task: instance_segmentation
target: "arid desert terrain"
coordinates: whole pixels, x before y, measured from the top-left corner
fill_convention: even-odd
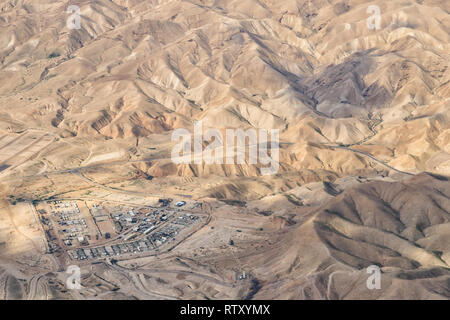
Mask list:
[[[0,0],[0,299],[450,299],[450,0],[147,0]],[[258,133],[257,150],[262,150],[264,132],[270,132],[270,156],[277,171],[265,174],[266,163],[251,161],[252,137],[243,138],[245,160],[213,161],[206,157],[174,162],[176,132],[194,132],[200,122],[202,131],[225,135],[226,130]],[[220,139],[194,141],[192,145],[221,155]],[[71,288],[68,281],[72,270],[80,270],[79,288]],[[380,278],[375,287],[369,285],[372,267],[378,268]]]

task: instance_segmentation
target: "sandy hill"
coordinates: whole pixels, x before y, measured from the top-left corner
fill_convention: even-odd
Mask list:
[[[210,299],[279,298],[302,299],[449,298],[450,122],[450,2],[446,0],[123,0],[0,0],[0,299],[43,298],[181,298]],[[63,263],[40,249],[45,243],[38,221],[29,219],[33,201],[64,198],[146,203],[164,197],[183,198],[202,202],[212,214],[210,223],[174,250],[161,257],[125,260],[116,265],[104,262],[83,269],[84,280],[94,289],[72,297],[63,287]],[[280,129],[279,172],[262,177],[260,164],[175,164],[171,159],[173,130],[184,128],[191,130],[197,120],[202,120],[204,129]],[[383,274],[382,291],[365,290],[368,265],[380,266]],[[68,12],[69,4],[79,7],[80,29],[67,27],[75,12]],[[236,281],[236,274],[248,270],[255,281]],[[379,26],[373,15],[379,9]],[[164,273],[168,266],[179,270]]]
[[[81,30],[70,30],[65,23],[69,16],[66,1],[1,1],[0,21],[4,32],[0,36],[0,94],[0,129],[10,133],[37,127],[77,143],[84,138],[97,139],[96,146],[106,138],[118,140],[150,137],[179,128],[189,128],[194,120],[203,120],[206,127],[221,128],[278,128],[282,130],[282,140],[296,144],[283,160],[285,168],[306,167],[343,171],[331,160],[335,154],[311,147],[305,152],[306,144],[364,144],[366,151],[399,168],[415,172],[426,170],[448,172],[449,50],[449,4],[445,1],[382,1],[377,3],[381,13],[380,29],[369,29],[367,25],[369,1],[234,1],[80,1]],[[363,159],[352,159],[352,166],[359,168],[369,167]],[[208,169],[221,175],[224,169]],[[185,174],[185,169],[166,172]],[[301,151],[304,162],[297,159]]]

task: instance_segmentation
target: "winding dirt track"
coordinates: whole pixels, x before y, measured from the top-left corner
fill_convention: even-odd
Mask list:
[[[37,174],[19,177],[15,177],[3,178],[2,181],[12,181],[30,178],[40,177],[44,176],[61,174],[72,173],[76,174],[85,179],[86,179],[100,187],[108,189],[110,191],[121,192],[121,190],[112,188],[106,187],[86,177],[81,175],[79,171],[87,169],[99,168],[100,167],[112,165],[124,165],[134,163],[138,163],[155,161],[162,160],[167,160],[167,158],[145,158],[138,160],[124,160],[112,161],[105,163],[97,163],[97,164],[81,166],[72,168],[52,171],[45,171]],[[329,149],[342,149],[363,155],[364,156],[369,158],[387,168],[395,172],[411,176],[414,176],[414,174],[409,172],[403,171],[395,168],[384,162],[380,160],[368,153],[348,147],[342,146],[328,146]],[[292,144],[290,143],[279,143],[282,144]],[[128,191],[122,190],[124,193]]]
[[[234,285],[217,279],[208,275],[203,274],[190,271],[182,270],[176,270],[154,269],[132,269],[123,267],[116,264],[107,264],[117,271],[129,273],[146,274],[164,273],[167,274],[179,274],[192,276],[200,278],[218,285],[223,286],[230,288],[234,288]]]
[[[368,157],[378,163],[389,169],[398,173],[407,175],[411,176],[415,176],[413,175],[415,174],[403,171],[402,171],[393,167],[386,163],[376,158],[370,154],[363,151],[357,150],[349,147],[341,146],[330,146],[331,149],[342,149],[346,150],[363,155],[364,156]]]

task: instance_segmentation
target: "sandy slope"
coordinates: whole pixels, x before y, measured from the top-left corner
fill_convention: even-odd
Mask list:
[[[116,0],[76,1],[81,10],[81,30],[69,30],[66,25],[68,1],[38,0],[0,0],[0,157],[18,163],[0,163],[0,199],[8,200],[10,195],[27,200],[62,197],[122,198],[128,193],[133,201],[148,201],[136,194],[175,196],[180,194],[211,203],[213,220],[172,253],[160,257],[124,261],[116,265],[106,263],[83,268],[83,278],[89,288],[75,295],[64,290],[64,272],[52,256],[39,253],[40,237],[37,226],[24,218],[25,207],[12,208],[7,201],[0,208],[0,252],[0,298],[103,298],[173,299],[178,298],[283,298],[298,299],[449,298],[449,211],[450,139],[449,2],[444,0],[383,1],[347,0]],[[192,127],[195,120],[202,120],[205,128],[280,128],[280,169],[278,174],[261,178],[260,165],[175,165],[170,159],[172,130]],[[365,267],[373,263],[382,267],[382,290],[367,291]],[[380,30],[367,28],[367,6],[377,4],[381,12]],[[34,137],[45,135],[54,142],[37,147],[30,155],[23,148],[34,145]],[[258,281],[235,281],[236,275],[246,270]],[[80,179],[79,171],[90,179]]]
[[[176,128],[190,128],[192,121],[202,119],[205,127],[222,128],[280,128],[282,140],[297,143],[296,149],[308,143],[327,144],[366,144],[368,152],[377,153],[381,148],[391,153],[385,160],[400,168],[416,172],[426,170],[448,172],[448,157],[449,37],[449,9],[447,1],[382,1],[377,3],[381,11],[381,29],[372,31],[366,26],[368,1],[243,1],[86,1],[81,3],[81,30],[69,30],[66,25],[67,14],[65,1],[2,1],[0,19],[4,32],[0,36],[0,56],[2,76],[0,80],[1,106],[0,129],[12,132],[38,126],[74,142],[83,137],[108,137],[117,140],[167,133]],[[333,153],[310,149],[301,155],[304,161],[298,161],[295,150],[288,150],[283,162],[289,166],[325,169],[327,163],[333,171],[342,170],[329,158],[341,158]],[[367,168],[369,164],[356,158],[349,161],[353,167]],[[229,175],[234,173],[213,168],[206,171]],[[173,170],[165,174],[188,174],[183,170]],[[195,175],[206,174],[198,169]],[[244,174],[256,175],[258,170]]]

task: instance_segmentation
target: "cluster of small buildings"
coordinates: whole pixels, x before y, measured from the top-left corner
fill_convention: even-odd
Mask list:
[[[146,252],[157,248],[148,240],[146,239],[144,240],[131,242],[127,243],[123,243],[111,245],[107,245],[93,248],[82,248],[75,250],[69,252],[72,258],[78,260],[97,259],[109,257],[117,256],[128,253],[139,253]]]
[[[198,216],[192,214],[186,213],[188,214],[184,214],[178,217],[178,219],[174,219],[172,222],[172,223],[179,224],[185,226],[189,226],[196,223],[199,218]]]
[[[172,225],[169,225],[165,226],[159,230],[149,235],[147,238],[150,241],[157,247],[158,247],[164,244],[170,240],[175,240],[175,237],[179,232],[181,228],[177,226]]]
[[[58,224],[60,231],[64,234],[64,238],[62,240],[66,246],[71,246],[73,241],[76,239],[79,243],[83,244],[87,244],[87,240],[90,236],[88,230],[88,226],[85,218],[82,217],[80,210],[76,202],[70,202],[54,201],[49,203],[52,209],[51,211],[51,215],[54,221]]]
[[[98,259],[109,257],[118,256],[125,254],[137,254],[154,250],[170,241],[174,241],[176,237],[183,228],[193,225],[200,220],[200,217],[192,214],[184,214],[173,220],[173,222],[163,226],[158,229],[155,225],[153,225],[143,231],[144,238],[138,240],[109,245],[105,245],[93,248],[82,248],[70,251],[69,254],[72,258],[77,260]]]
[[[119,233],[125,228],[132,228],[133,233],[147,234],[154,230],[159,224],[168,221],[170,215],[174,214],[174,212],[170,212],[166,210],[160,209],[147,209],[147,211],[142,209],[137,212],[132,209],[124,213],[120,213],[112,214],[111,216],[114,220],[116,232]],[[131,234],[127,237],[131,237],[134,235]]]
[[[200,216],[190,213],[185,201],[181,201],[171,204],[171,199],[162,199],[159,207],[148,206],[134,207],[119,205],[104,206],[96,203],[88,207],[89,213],[84,207],[80,209],[76,201],[48,201],[48,208],[38,210],[41,222],[45,230],[50,252],[54,252],[62,249],[62,245],[73,247],[66,251],[73,260],[93,260],[129,254],[137,254],[152,251],[176,239],[182,231],[192,226],[201,220]],[[101,243],[97,242],[104,233],[104,238]],[[117,236],[111,237],[114,230]],[[90,233],[97,237],[93,240]]]

